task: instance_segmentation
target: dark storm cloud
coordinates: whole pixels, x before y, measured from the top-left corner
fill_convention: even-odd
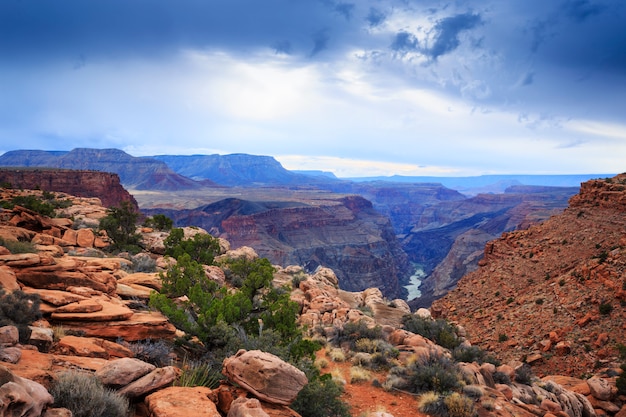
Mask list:
[[[454,51],[460,44],[459,36],[461,32],[473,29],[483,23],[479,14],[465,13],[449,17],[444,18],[438,21],[434,28],[435,34],[434,41],[431,46],[424,50],[425,54],[434,60],[443,55]]]
[[[371,7],[366,17],[366,21],[367,21],[370,27],[375,27],[380,25],[385,21],[387,17],[386,14],[379,10],[373,7]]]
[[[0,2],[0,56],[14,58],[31,58],[40,59],[60,57],[75,60],[81,55],[86,58],[96,55],[114,59],[150,55],[166,55],[184,48],[199,49],[216,48],[245,53],[260,47],[272,48],[282,53],[306,55],[311,52],[311,33],[316,33],[313,56],[327,47],[328,35],[319,35],[319,28],[332,27],[332,33],[339,35],[344,31],[354,30],[349,21],[356,11],[356,5],[347,2],[335,3],[314,1],[266,0],[262,2],[241,0],[217,1],[183,0],[172,2],[168,0],[96,0],[92,1],[66,0],[37,2],[32,0]]]
[[[415,51],[419,50],[419,43],[417,38],[413,34],[403,31],[398,33],[397,33],[390,47],[394,51],[399,53],[403,53]]]

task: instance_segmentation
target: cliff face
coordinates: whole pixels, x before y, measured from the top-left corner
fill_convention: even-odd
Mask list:
[[[118,149],[100,149],[78,148],[68,152],[56,152],[21,150],[8,152],[0,156],[0,166],[49,167],[71,169],[93,170],[116,173],[125,187],[141,190],[162,190],[199,189],[210,184],[210,182],[199,183],[174,172],[164,163],[155,159],[146,157],[142,158],[132,156]]]
[[[379,287],[384,295],[390,298],[401,298],[406,295],[403,286],[411,271],[407,257],[400,247],[388,219],[374,210],[370,202],[358,196],[353,196],[340,199],[319,201],[314,204],[295,203],[267,203],[251,202],[235,199],[224,200],[195,210],[173,211],[147,210],[151,213],[160,212],[172,217],[177,225],[194,225],[208,230],[214,235],[228,239],[233,247],[249,246],[254,248],[260,256],[268,258],[272,263],[280,265],[302,265],[312,271],[321,265],[336,271],[341,289],[352,291],[373,287]]]
[[[16,169],[0,168],[0,182],[11,184],[12,188],[29,189],[37,188],[42,190],[62,192],[81,197],[98,197],[104,206],[108,207],[119,206],[122,201],[130,202],[138,210],[137,201],[122,186],[117,174],[103,172],[54,169]]]
[[[626,235],[626,174],[607,180],[592,180],[583,184],[578,195],[571,198],[569,206],[565,211],[527,229],[508,233],[486,245],[480,268],[462,278],[455,289],[432,305],[433,311],[459,323],[467,329],[471,342],[493,351],[503,360],[525,360],[541,373],[560,373],[577,374],[592,372],[597,363],[609,362],[618,358],[617,344],[626,340],[626,275]]]

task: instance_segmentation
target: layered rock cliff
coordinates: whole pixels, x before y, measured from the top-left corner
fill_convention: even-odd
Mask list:
[[[119,206],[121,202],[129,202],[138,210],[137,202],[131,194],[120,185],[120,180],[117,174],[102,172],[79,170],[57,169],[30,169],[26,168],[18,169],[0,168],[0,182],[15,188],[24,189],[40,189],[46,191],[53,191],[62,192],[81,197],[98,197],[105,207]]]
[[[312,272],[320,265],[336,270],[342,289],[354,291],[376,286],[389,298],[401,298],[406,294],[403,285],[412,271],[407,257],[400,247],[388,219],[374,210],[370,202],[358,196],[353,196],[335,200],[319,200],[309,204],[302,202],[276,203],[250,202],[237,199],[228,199],[193,210],[170,211],[160,210],[147,210],[148,213],[160,212],[170,216],[179,225],[194,225],[209,230],[213,234],[228,239],[234,247],[247,246],[254,247],[261,257],[266,257],[273,263],[279,265],[302,265]]]
[[[564,212],[528,229],[508,233],[486,245],[480,268],[462,278],[455,289],[433,304],[433,311],[461,324],[468,330],[470,340],[496,353],[505,360],[515,359],[532,363],[534,368],[544,373],[555,372],[574,374],[590,373],[597,365],[618,359],[618,344],[626,340],[626,237],[626,174],[610,179],[594,180],[583,183],[579,194],[571,198],[569,206]]]

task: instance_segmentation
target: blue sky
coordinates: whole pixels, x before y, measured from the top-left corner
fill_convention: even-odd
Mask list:
[[[76,147],[119,148],[133,155],[243,153],[275,156],[287,169],[323,169],[341,176],[404,175],[469,175],[507,173],[617,173],[626,171],[626,3],[619,0],[492,1],[326,0],[55,0],[3,0],[0,4],[0,152],[16,149],[69,150]]]

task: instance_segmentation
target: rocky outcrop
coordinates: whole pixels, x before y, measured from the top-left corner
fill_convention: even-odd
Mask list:
[[[227,239],[233,248],[248,246],[254,248],[259,255],[267,258],[274,264],[283,266],[302,265],[312,272],[319,266],[331,268],[338,274],[340,288],[350,291],[358,291],[371,287],[379,287],[384,295],[391,298],[403,298],[406,290],[402,287],[408,278],[411,268],[406,255],[399,246],[388,219],[378,213],[367,200],[357,196],[351,196],[334,200],[319,200],[307,205],[303,202],[281,203],[267,203],[228,199],[193,210],[169,211],[148,209],[148,213],[162,212],[174,219],[176,225],[194,225],[210,231],[214,235]]]
[[[153,158],[145,157],[134,157],[118,149],[104,149],[76,148],[69,152],[53,152],[24,150],[10,151],[0,156],[0,166],[39,167],[59,168],[85,170],[92,170],[117,174],[125,187],[140,190],[150,189],[159,190],[200,189],[211,183],[207,181],[202,184],[173,172],[166,164]]]
[[[542,223],[523,230],[508,233],[486,245],[480,268],[462,278],[457,288],[433,304],[432,312],[464,325],[473,342],[507,360],[525,360],[533,363],[533,368],[540,374],[573,374],[592,373],[596,364],[608,362],[618,357],[617,341],[626,340],[626,314],[622,306],[626,297],[623,272],[626,268],[626,259],[624,231],[626,227],[626,174],[607,180],[593,180],[583,185],[579,194],[571,199],[570,207]]]
[[[58,169],[0,168],[0,183],[10,184],[13,188],[24,189],[37,189],[67,193],[74,196],[99,198],[105,207],[119,206],[123,202],[129,202],[138,210],[137,202],[132,195],[122,187],[119,176],[113,173],[82,170]]]

